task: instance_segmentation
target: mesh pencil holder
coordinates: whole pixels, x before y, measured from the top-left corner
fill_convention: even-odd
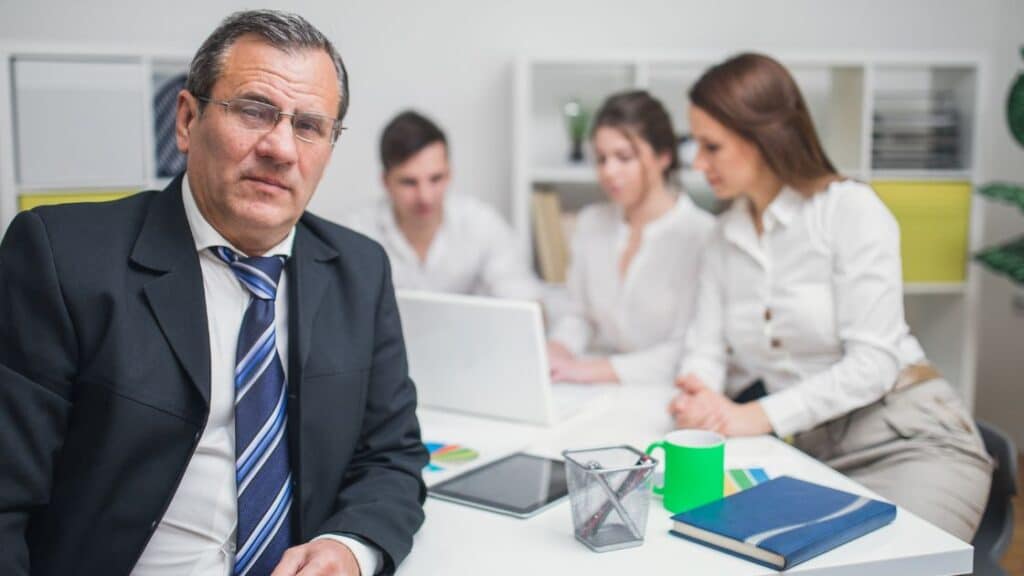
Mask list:
[[[638,546],[643,543],[648,513],[650,483],[657,461],[635,448],[623,445],[579,450],[567,450],[562,453],[566,463],[570,501],[576,538],[592,550],[600,552]]]

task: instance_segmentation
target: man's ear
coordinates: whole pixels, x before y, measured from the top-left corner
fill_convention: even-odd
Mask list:
[[[176,140],[178,149],[184,154],[188,154],[190,142],[190,132],[194,122],[198,117],[199,112],[198,107],[198,100],[186,90],[181,90],[177,97],[176,120]]]

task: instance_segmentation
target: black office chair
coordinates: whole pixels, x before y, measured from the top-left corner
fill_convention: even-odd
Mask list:
[[[977,421],[986,449],[996,462],[996,466],[992,479],[990,492],[982,520],[973,541],[974,551],[974,574],[986,576],[1005,576],[1006,572],[1000,567],[999,562],[1011,541],[1014,527],[1014,518],[1012,498],[1017,492],[1016,476],[1018,472],[1017,451],[1015,444],[1007,435],[997,428],[981,421]]]

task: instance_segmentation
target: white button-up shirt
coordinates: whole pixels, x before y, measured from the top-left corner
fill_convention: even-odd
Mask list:
[[[672,209],[643,228],[641,242],[623,278],[618,270],[621,257],[628,245],[630,230],[620,207],[612,203],[590,204],[579,213],[571,246],[571,261],[567,276],[567,283],[571,304],[568,311],[556,323],[549,338],[565,345],[575,353],[609,354],[615,372],[623,384],[671,384],[693,308],[700,257],[714,225],[713,217],[698,207],[685,195],[680,195]]]
[[[199,257],[208,321],[210,352],[210,410],[207,424],[170,504],[133,571],[133,576],[230,576],[235,558],[237,516],[237,489],[235,476],[234,377],[237,342],[242,321],[251,296],[227,265],[208,249],[215,246],[227,246],[240,254],[245,254],[225,239],[202,216],[192,195],[186,174],[182,182],[182,196],[188,221]],[[288,292],[287,271],[283,271],[278,286],[275,307],[276,346],[286,374],[288,369]],[[354,539],[338,535],[323,535],[343,543],[351,548],[364,575],[373,575],[381,561],[381,552]],[[285,239],[265,254],[290,257],[295,233],[294,227]]]
[[[343,224],[379,242],[385,248],[390,260],[395,288],[461,294],[472,294],[515,299],[540,300],[540,284],[530,271],[526,255],[522,254],[510,228],[497,212],[477,199],[457,194],[447,194],[444,203],[442,222],[428,249],[425,260],[421,260],[398,226],[390,199],[385,198],[343,220]]]
[[[721,217],[704,258],[696,315],[687,337],[680,374],[693,373],[718,392],[727,389],[726,371],[762,379],[769,395],[760,401],[776,433],[781,436],[804,431],[879,399],[892,388],[900,370],[906,365],[924,361],[924,352],[905,324],[898,224],[870,186],[848,180],[832,183],[827,189],[807,197],[785,187],[763,213],[763,234],[756,232],[748,201],[740,199]]]

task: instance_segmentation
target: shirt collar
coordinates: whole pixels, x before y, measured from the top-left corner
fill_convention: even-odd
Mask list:
[[[670,229],[674,223],[682,219],[690,212],[697,208],[686,193],[678,193],[675,198],[675,202],[671,210],[660,218],[656,219],[648,224],[648,229],[653,234],[659,233],[663,230]]]
[[[805,199],[801,193],[788,186],[784,186],[776,198],[770,203],[765,212],[766,217],[773,220],[783,227],[787,227],[799,210]],[[766,229],[768,228],[766,221]]]
[[[698,208],[685,193],[678,193],[675,197],[674,205],[669,211],[644,225],[643,233],[645,237],[652,237],[672,228],[677,221],[685,217],[687,213]],[[624,211],[620,205],[612,203],[614,209],[620,234],[628,236],[629,230],[629,225],[626,219]]]
[[[723,234],[725,238],[736,244],[742,244],[751,235],[756,235],[754,228],[753,220],[750,214],[750,207],[749,200],[745,197],[740,197],[733,200],[727,211],[721,215],[720,220]]]
[[[182,179],[182,194],[185,211],[195,244],[197,252],[201,252],[215,246],[227,246],[239,254],[245,255],[245,253],[225,239],[205,218],[199,209],[193,196],[187,172]],[[295,226],[293,226],[284,240],[269,250],[264,256],[273,255],[279,255],[287,258],[291,256],[295,237]]]
[[[414,249],[398,226],[393,204],[389,196],[385,195],[378,203],[377,214],[378,225],[383,237],[387,239],[386,244],[396,248],[396,253],[391,255],[392,259],[396,256],[408,262],[417,262],[418,258]]]
[[[767,207],[763,216],[763,222],[766,233],[772,231],[776,225],[787,227],[796,216],[806,199],[802,194],[788,186],[784,186],[776,197]],[[729,208],[721,218],[722,226],[726,237],[735,242],[740,242],[752,234],[756,236],[753,220],[750,210],[750,201],[745,197],[741,197],[734,200]]]
[[[419,256],[399,226],[393,202],[389,194],[385,194],[378,204],[377,217],[380,229],[391,245],[397,248],[398,255],[407,261],[420,264]],[[438,258],[437,254],[443,254],[447,243],[448,232],[455,217],[453,203],[456,202],[450,192],[445,194],[442,206],[443,217],[440,224],[428,248],[424,264],[429,265]]]

